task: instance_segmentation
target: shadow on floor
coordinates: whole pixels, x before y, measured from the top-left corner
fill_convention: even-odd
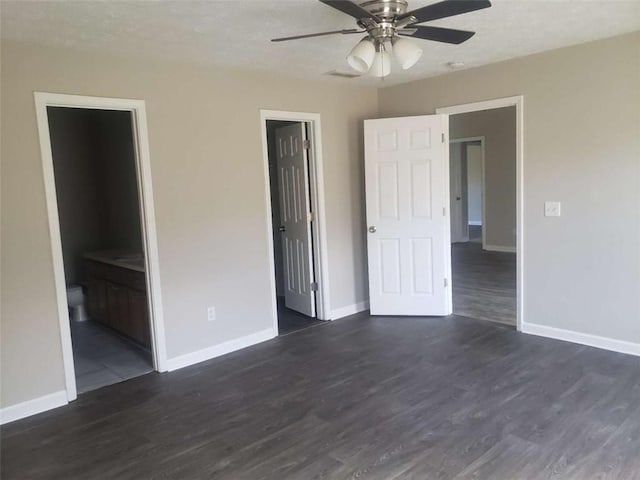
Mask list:
[[[323,321],[316,318],[312,318],[297,312],[286,307],[284,297],[278,297],[278,303],[277,307],[278,311],[278,321],[279,335],[281,336],[316,325],[324,323]]]

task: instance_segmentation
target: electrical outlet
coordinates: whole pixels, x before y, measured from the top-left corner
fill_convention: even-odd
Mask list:
[[[208,307],[207,312],[207,317],[209,322],[214,321],[216,318],[216,312],[215,307],[211,306],[212,307]]]

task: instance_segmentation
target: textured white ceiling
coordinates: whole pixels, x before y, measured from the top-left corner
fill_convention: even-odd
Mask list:
[[[473,30],[478,33],[466,43],[456,46],[417,40],[425,52],[416,67],[404,72],[398,68],[384,81],[370,77],[347,80],[323,75],[330,70],[349,70],[345,56],[358,39],[357,35],[333,36],[271,44],[270,38],[354,27],[354,19],[314,0],[274,0],[144,1],[50,1],[4,0],[0,2],[1,38],[78,49],[240,67],[277,72],[288,75],[367,85],[385,86],[449,72],[446,62],[465,62],[465,69],[542,51],[640,30],[640,0],[494,0],[491,8],[427,24]],[[410,10],[429,4],[434,0],[410,0]]]

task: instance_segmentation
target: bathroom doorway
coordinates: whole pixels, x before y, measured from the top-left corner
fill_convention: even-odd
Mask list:
[[[161,369],[164,356],[162,345],[161,312],[158,307],[157,252],[153,223],[146,137],[142,142],[141,129],[144,125],[144,104],[137,101],[113,100],[115,107],[106,99],[46,94],[35,94],[43,159],[60,321],[68,399],[73,400],[77,395]]]

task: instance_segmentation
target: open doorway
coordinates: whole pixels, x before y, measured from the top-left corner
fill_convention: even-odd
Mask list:
[[[147,296],[143,242],[131,112],[49,106],[47,109],[60,229],[77,390],[82,393],[148,373],[153,370],[150,317]]]
[[[450,170],[451,241],[452,243],[471,242],[484,244],[483,228],[484,208],[484,137],[451,139],[449,160]]]
[[[499,107],[457,112],[449,116],[450,144],[450,201],[451,221],[453,313],[459,315],[516,326],[518,318],[517,246],[518,242],[518,172],[517,105]]]
[[[310,147],[308,125],[304,122],[266,120],[269,164],[269,177],[271,200],[271,213],[273,229],[273,253],[275,264],[275,273],[278,320],[278,333],[283,335],[312,326],[321,322],[317,317],[317,308],[313,230],[314,226],[309,173],[309,153]]]
[[[328,297],[328,278],[326,262],[326,241],[325,237],[320,139],[320,120],[317,115],[288,112],[262,111],[263,133],[263,144],[265,160],[265,178],[268,194],[268,214],[269,236],[272,252],[272,279],[274,314],[274,328],[278,334],[283,335],[316,325],[329,318]]]
[[[78,393],[83,393],[157,370],[165,370],[166,357],[162,319],[158,261],[144,101],[54,94],[35,92],[35,99],[44,175],[57,304],[68,400],[74,400]]]

